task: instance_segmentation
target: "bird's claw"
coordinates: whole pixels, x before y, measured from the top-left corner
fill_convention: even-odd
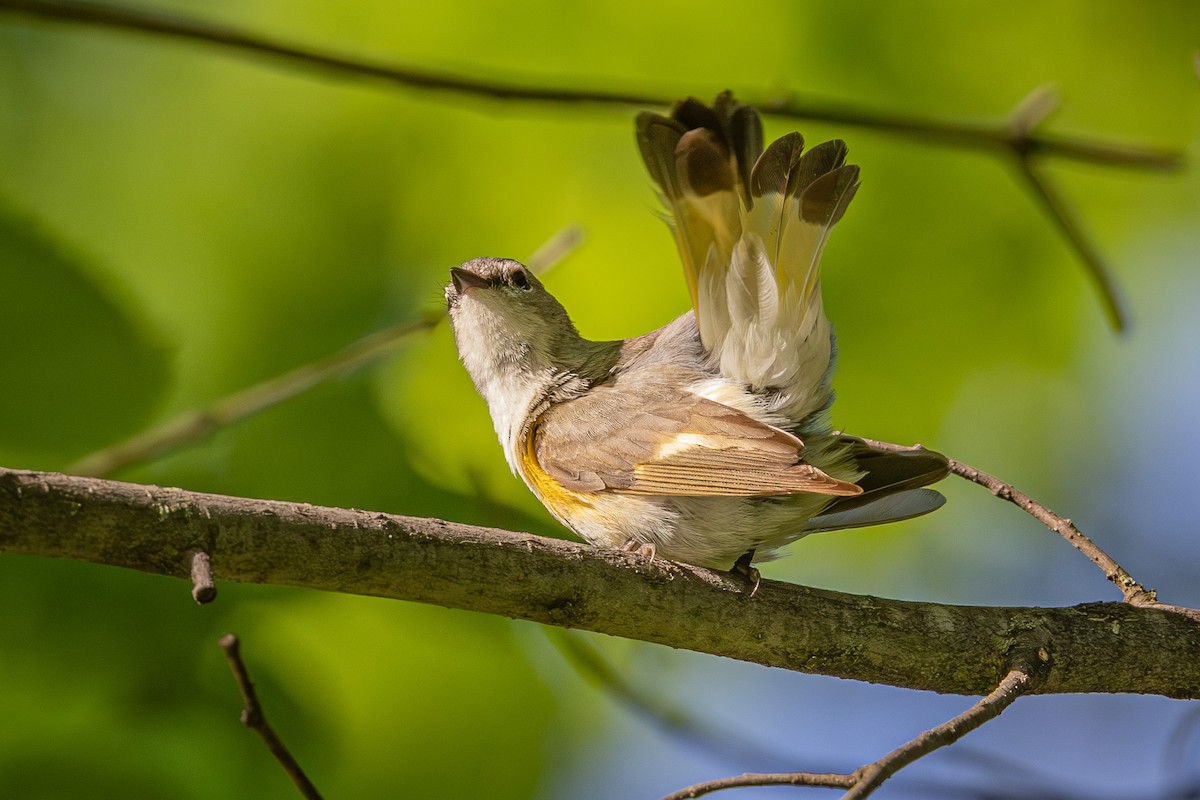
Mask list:
[[[739,557],[729,572],[744,579],[750,589],[749,596],[753,597],[757,592],[761,583],[761,572],[751,564],[756,550],[752,548]]]

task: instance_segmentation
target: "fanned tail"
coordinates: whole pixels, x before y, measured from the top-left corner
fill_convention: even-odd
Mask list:
[[[709,106],[692,97],[677,104],[668,116],[644,112],[637,119],[637,136],[643,159],[670,213],[670,224],[681,256],[702,344],[723,376],[761,391],[770,408],[796,422],[797,433],[806,440],[806,461],[827,470],[832,468],[856,476],[859,493],[833,498],[803,527],[805,532],[850,528],[910,518],[933,511],[945,502],[941,494],[927,487],[947,475],[949,461],[941,454],[926,450],[896,452],[875,447],[863,440],[831,433],[822,413],[833,399],[830,383],[835,352],[831,328],[824,313],[820,287],[820,259],[832,229],[843,216],[859,185],[859,167],[846,164],[847,146],[842,140],[827,141],[805,151],[803,136],[793,131],[764,148],[759,115],[725,92]]]
[[[667,117],[647,112],[638,116],[637,135],[643,158],[671,213],[672,228],[682,260],[702,341],[724,375],[752,386],[777,390],[785,400],[780,410],[797,419],[822,408],[830,399],[828,380],[833,352],[828,321],[824,315],[819,289],[820,257],[830,231],[844,213],[858,185],[858,167],[845,164],[846,146],[842,141],[825,142],[805,152],[801,134],[792,132],[763,149],[761,124],[756,112],[725,92],[709,107],[693,97],[680,102]]]

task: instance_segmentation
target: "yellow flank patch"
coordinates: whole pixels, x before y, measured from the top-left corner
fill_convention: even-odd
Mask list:
[[[580,507],[589,508],[593,505],[588,494],[566,488],[542,469],[536,457],[535,446],[537,427],[536,422],[526,438],[520,461],[522,475],[526,482],[546,507],[557,517],[564,520],[570,518]]]

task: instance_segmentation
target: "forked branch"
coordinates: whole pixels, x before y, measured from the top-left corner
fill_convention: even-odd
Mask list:
[[[1020,696],[1034,689],[1049,669],[1050,655],[1040,647],[1034,658],[1009,671],[996,688],[966,711],[943,724],[924,732],[876,761],[864,765],[851,773],[805,773],[749,774],[692,785],[666,796],[663,800],[687,800],[722,790],[752,786],[786,785],[791,786],[815,786],[847,789],[842,800],[860,800],[867,797],[885,781],[900,770],[922,757],[954,742],[997,716]]]

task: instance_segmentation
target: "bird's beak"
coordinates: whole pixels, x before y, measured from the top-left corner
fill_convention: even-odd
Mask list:
[[[450,270],[453,284],[457,294],[461,295],[470,289],[484,287],[488,285],[488,280],[475,273],[460,267],[455,267]]]

